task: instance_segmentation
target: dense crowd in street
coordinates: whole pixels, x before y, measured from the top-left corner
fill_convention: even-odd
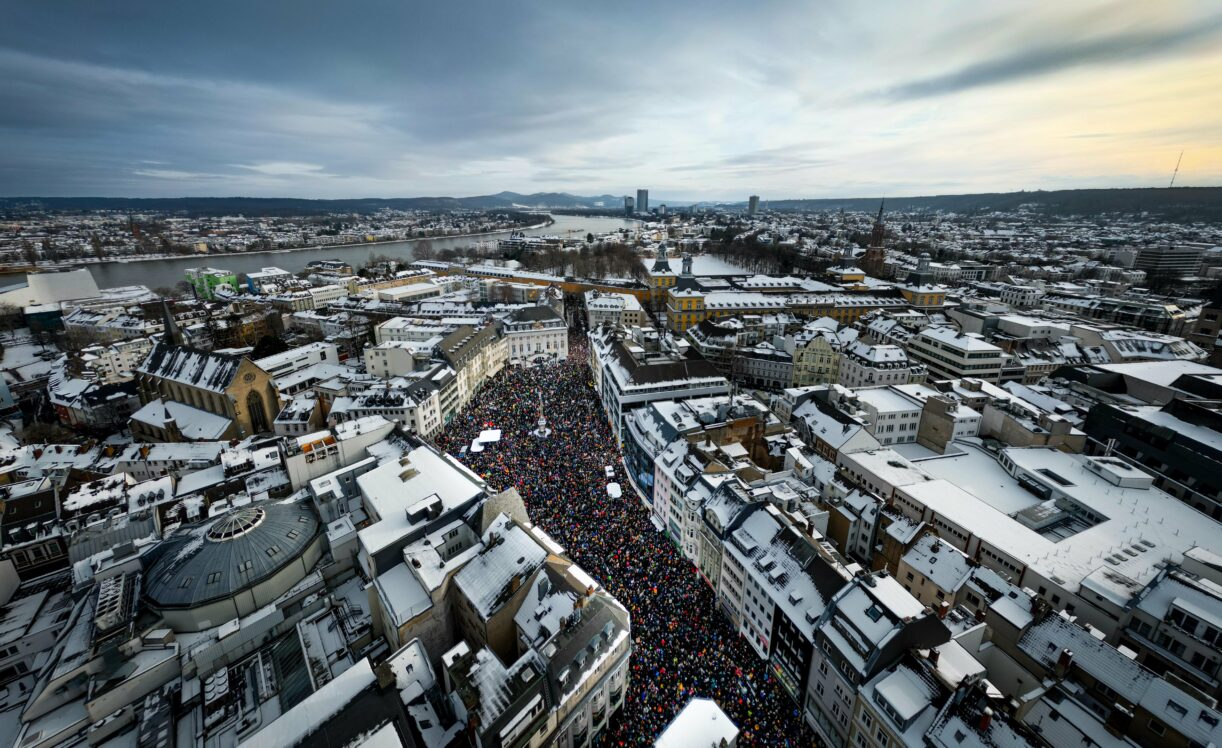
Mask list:
[[[585,338],[575,331],[570,341],[568,361],[546,368],[507,370],[488,383],[466,411],[451,424],[437,446],[457,454],[485,429],[501,429],[502,440],[477,453],[467,452],[460,457],[495,489],[517,486],[532,519],[564,546],[574,561],[587,570],[630,610],[634,642],[630,681],[624,706],[601,736],[604,745],[650,745],[683,706],[695,696],[713,698],[740,728],[740,745],[813,746],[814,735],[803,722],[797,704],[786,695],[767,667],[718,612],[715,595],[680,552],[654,526],[624,473],[619,451],[590,381]],[[541,412],[552,432],[546,437],[534,435]],[[607,495],[610,479],[625,487],[620,499]],[[603,471],[608,464],[615,467],[616,478],[608,479]]]

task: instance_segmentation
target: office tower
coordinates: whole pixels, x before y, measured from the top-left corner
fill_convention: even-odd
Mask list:
[[[634,199],[630,196],[624,196],[624,209],[626,215],[631,216],[634,212],[635,203]]]
[[[649,198],[647,189],[637,189],[636,206],[637,213],[647,214],[649,211],[649,206],[648,202]]]
[[[753,216],[757,213],[759,205],[759,195],[751,195],[748,201],[747,216]]]
[[[1159,245],[1159,246],[1140,247],[1133,268],[1146,271],[1149,279],[1167,280],[1193,276],[1200,272],[1204,251],[1202,245],[1190,246]]]

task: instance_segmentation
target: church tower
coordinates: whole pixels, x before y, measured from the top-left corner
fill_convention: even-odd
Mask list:
[[[676,284],[677,277],[672,270],[668,260],[666,242],[661,242],[658,247],[655,259],[649,271],[650,305],[653,310],[664,310],[667,303],[667,294]]]
[[[655,260],[652,267],[652,272],[656,273],[665,272],[671,272],[668,259],[666,242],[661,242],[657,250]]]
[[[883,217],[884,203],[880,202],[879,210],[871,231],[869,246],[861,259],[861,267],[868,274],[874,277],[880,278],[884,275],[886,255],[885,247],[886,229]]]

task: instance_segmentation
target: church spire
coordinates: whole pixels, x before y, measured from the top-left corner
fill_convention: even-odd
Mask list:
[[[870,247],[880,247],[884,246],[886,231],[883,215],[885,201],[881,201],[876,220],[873,225],[871,233]]]
[[[162,303],[163,325],[163,342],[175,346],[182,345],[183,337],[179,329],[168,299],[163,298]]]
[[[861,266],[864,271],[875,277],[883,277],[886,263],[886,251],[884,247],[886,236],[886,227],[883,219],[884,207],[884,202],[880,202],[879,210],[871,231],[869,244],[862,258]]]

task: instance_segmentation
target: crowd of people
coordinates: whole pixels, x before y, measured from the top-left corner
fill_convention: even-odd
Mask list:
[[[634,646],[625,705],[599,738],[603,745],[650,745],[691,697],[713,698],[740,728],[740,745],[809,746],[816,742],[795,704],[767,667],[718,611],[715,594],[681,553],[656,529],[640,499],[627,481],[618,446],[591,383],[586,342],[581,332],[572,333],[567,361],[546,367],[506,370],[491,380],[437,442],[440,447],[456,455],[485,429],[501,429],[502,439],[479,452],[467,451],[459,457],[498,490],[514,485],[524,499],[531,519],[566,547],[569,555],[630,610]],[[619,498],[610,497],[606,486],[614,479],[625,489]],[[548,437],[535,435],[540,414],[547,419]],[[604,475],[607,465],[614,466],[615,479]]]

